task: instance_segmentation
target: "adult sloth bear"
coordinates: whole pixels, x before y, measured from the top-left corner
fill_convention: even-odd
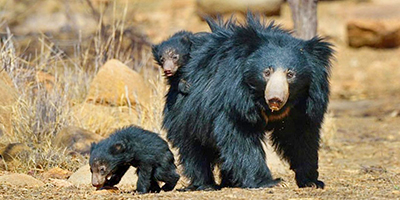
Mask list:
[[[212,32],[200,41],[192,40],[191,58],[182,72],[182,78],[191,84],[191,92],[176,101],[169,112],[165,114],[163,124],[168,133],[167,137],[175,147],[179,148],[180,160],[184,168],[184,174],[192,181],[186,190],[201,190],[216,189],[216,184],[212,173],[214,165],[219,165],[221,176],[221,187],[234,187],[249,188],[270,187],[277,184],[279,180],[273,179],[265,161],[265,153],[261,144],[267,130],[273,130],[270,137],[274,146],[283,158],[289,162],[291,168],[295,173],[296,182],[299,187],[311,187],[324,188],[324,183],[318,179],[318,154],[321,126],[327,107],[329,96],[329,85],[330,63],[333,53],[331,44],[318,37],[306,41],[292,37],[289,33],[272,24],[264,25],[258,17],[248,14],[246,23],[240,25],[231,19],[224,23],[220,21],[208,20]]]

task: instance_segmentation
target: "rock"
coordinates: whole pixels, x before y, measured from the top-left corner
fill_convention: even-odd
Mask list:
[[[55,33],[68,30],[68,29],[81,30],[83,35],[84,34],[91,32],[97,28],[97,21],[92,17],[90,13],[83,13],[78,9],[72,9],[78,5],[82,6],[82,4],[78,4],[74,2],[68,2],[68,4],[61,4],[58,2],[46,0],[42,0],[33,4],[29,2],[17,2],[19,8],[21,4],[25,4],[25,9],[27,16],[21,16],[17,24],[16,22],[16,27],[13,27],[13,32],[17,32],[17,33],[22,35],[26,35],[30,33]],[[33,6],[36,9],[28,9]]]
[[[49,181],[50,184],[52,184],[57,187],[72,187],[73,185],[73,184],[66,180],[58,179],[56,179],[50,178]]]
[[[347,12],[349,15],[347,25],[348,42],[351,47],[361,47],[365,46],[377,48],[392,48],[400,46],[400,4],[396,3],[390,4],[384,4],[380,5],[371,3],[362,6],[358,6],[353,9],[349,9]]]
[[[104,105],[123,106],[130,106],[134,108],[138,107],[141,108],[147,108],[147,104],[150,100],[151,90],[148,86],[146,81],[135,71],[131,69],[121,62],[117,60],[113,59],[108,61],[102,66],[97,74],[94,78],[91,84],[86,101],[86,102],[90,102]]]
[[[3,160],[7,162],[10,162],[14,160],[14,158],[21,157],[28,157],[29,153],[31,150],[27,145],[20,143],[11,143],[7,145],[2,149],[1,150],[0,154]]]
[[[51,179],[68,179],[73,172],[64,169],[58,168],[60,167],[55,167],[45,172],[41,175],[44,180]]]
[[[400,46],[400,24],[398,21],[386,20],[368,20],[360,19],[358,20],[352,20],[347,23],[348,39],[349,45],[352,47],[361,47],[366,46],[378,48],[392,48]]]
[[[91,143],[100,141],[100,140],[104,138],[100,136],[87,130],[77,127],[71,126],[70,126],[63,128],[52,140],[52,144],[57,147],[62,148],[66,148],[72,151],[82,154],[89,154],[90,152]]]
[[[91,185],[91,174],[89,165],[84,165],[71,175],[68,181],[77,186],[82,185]],[[126,172],[126,173],[121,180],[120,183],[115,186],[119,188],[122,187],[129,187],[136,186],[137,180],[136,169],[132,167]]]
[[[96,190],[92,193],[95,194],[103,195],[108,194],[117,194],[121,192],[117,189],[119,188],[113,187],[113,188],[107,189]]]
[[[252,1],[246,0],[197,0],[197,9],[200,16],[209,15],[226,14],[236,12],[246,13],[249,10],[266,14],[267,15],[275,15],[280,13],[280,9],[283,2],[283,0],[250,0]]]
[[[0,176],[0,184],[7,184],[20,187],[41,187],[45,185],[43,182],[36,179],[28,175],[24,174],[9,174],[11,175],[6,175]]]

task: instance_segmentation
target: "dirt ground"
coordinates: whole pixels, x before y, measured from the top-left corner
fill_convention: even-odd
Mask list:
[[[334,44],[337,52],[331,79],[332,87],[332,96],[329,110],[336,124],[337,132],[330,138],[329,145],[320,149],[320,179],[325,182],[326,188],[322,190],[312,188],[300,189],[296,186],[293,173],[280,176],[284,181],[277,187],[257,190],[239,189],[224,189],[220,191],[206,192],[163,192],[159,194],[153,194],[139,195],[130,193],[130,189],[123,189],[117,194],[103,194],[95,193],[93,187],[58,187],[49,183],[44,187],[36,188],[18,188],[0,184],[0,195],[5,199],[25,199],[32,198],[55,199],[128,199],[132,198],[145,199],[400,199],[400,80],[400,49],[378,50],[369,48],[353,49],[346,45],[345,23],[351,16],[348,11],[360,5],[352,1],[336,1],[334,2],[320,2],[319,7],[319,32],[323,35],[329,36]],[[176,31],[183,29],[194,31],[202,31],[207,30],[207,26],[196,16],[194,1],[161,1],[151,0],[149,5],[140,0],[133,16],[153,42],[158,42]],[[271,17],[289,28],[292,27],[288,8],[285,4],[280,17]]]

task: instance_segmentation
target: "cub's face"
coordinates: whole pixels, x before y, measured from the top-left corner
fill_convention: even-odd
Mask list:
[[[113,175],[112,171],[108,163],[104,160],[97,159],[93,159],[90,163],[90,170],[92,174],[92,185],[98,189],[104,186],[107,181],[110,181]]]
[[[104,186],[108,183],[112,185],[111,183],[117,183],[121,180],[123,173],[122,175],[118,173],[121,166],[125,164],[124,160],[120,156],[124,154],[125,149],[125,145],[120,142],[110,144],[108,140],[99,142],[99,144],[92,143],[90,154],[89,164],[90,166],[90,170],[92,174],[92,185],[98,189],[102,188]]]
[[[189,58],[191,43],[189,40],[189,34],[184,34],[180,36],[176,35],[157,45],[152,46],[153,57],[162,68],[166,77],[170,77],[174,75],[180,67],[184,66],[188,62]]]
[[[272,112],[279,111],[292,99],[297,99],[304,95],[308,89],[310,78],[310,69],[307,64],[303,50],[299,46],[287,47],[282,47],[275,45],[266,45],[259,49],[251,55],[246,64],[249,71],[246,72],[245,77],[247,84],[256,91],[256,94],[263,97],[264,103]]]
[[[177,49],[173,48],[161,48],[157,54],[158,59],[160,65],[164,71],[165,76],[170,77],[174,75],[178,69],[178,68],[182,66],[182,56],[178,53]]]

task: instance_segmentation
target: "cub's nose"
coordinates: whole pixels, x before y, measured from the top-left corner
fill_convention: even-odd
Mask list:
[[[268,99],[268,103],[267,101],[269,107],[272,111],[276,111],[280,110],[281,106],[282,106],[283,102],[282,100],[276,97]]]

